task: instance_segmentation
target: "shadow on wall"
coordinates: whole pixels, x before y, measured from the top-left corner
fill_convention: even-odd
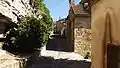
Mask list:
[[[26,68],[90,68],[91,66],[91,62],[81,61],[74,60],[60,59],[55,59],[51,57],[43,57],[43,56],[37,59],[38,60],[31,59],[30,58],[26,65]],[[33,60],[34,60],[34,61],[33,62]]]
[[[68,52],[66,45],[67,45],[67,41],[65,37],[66,36],[58,35],[54,35],[50,37],[52,37],[52,39],[49,39],[47,44],[46,47],[47,50],[60,51]]]

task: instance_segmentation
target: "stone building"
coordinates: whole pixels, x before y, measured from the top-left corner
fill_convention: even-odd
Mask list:
[[[64,35],[64,31],[66,26],[66,18],[62,18],[64,19],[60,19],[54,23],[54,27],[55,25],[54,30],[57,35],[58,34]]]
[[[83,6],[80,4],[82,3],[80,3],[76,5],[75,6],[74,0],[69,0],[70,7],[69,14],[67,17],[66,23],[67,21],[66,34],[67,40],[68,46],[67,44],[68,51],[72,51],[73,53],[73,51],[78,53],[84,56],[87,52],[90,52],[91,47],[90,43],[91,37],[91,29],[90,31],[91,25],[90,20],[90,16],[87,12],[83,10]]]

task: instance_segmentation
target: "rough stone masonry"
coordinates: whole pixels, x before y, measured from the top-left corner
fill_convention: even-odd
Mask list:
[[[76,28],[74,31],[75,35],[74,34],[75,40],[75,44],[74,42],[75,46],[75,52],[81,54],[83,56],[85,56],[87,52],[91,53],[91,42],[90,44],[91,40],[91,30],[89,29],[83,28],[79,28],[81,29]]]
[[[42,17],[41,14],[42,12],[41,11],[36,9],[31,5],[30,4],[31,0],[0,0],[0,13],[5,16],[11,19],[12,19],[13,24],[14,23],[17,23],[20,19],[21,16],[25,17],[26,16],[32,16],[37,18],[41,18]],[[0,51],[0,68],[20,68],[21,64],[23,64],[22,59],[23,58],[18,58],[11,54],[6,52],[7,51],[1,50]]]

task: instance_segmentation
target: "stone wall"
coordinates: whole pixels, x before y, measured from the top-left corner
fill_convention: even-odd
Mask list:
[[[37,18],[40,18],[41,17],[41,13],[43,12],[39,11],[33,7],[32,6],[31,4],[30,6],[30,0],[0,0],[0,13],[1,13],[6,16],[10,18],[10,20],[11,18],[13,22],[17,23],[21,15],[22,16],[33,16]]]
[[[83,16],[81,17],[76,17],[75,19],[74,28],[85,28],[90,29],[91,27],[91,21],[90,23],[91,20],[89,16]]]
[[[75,28],[74,31],[74,40],[75,38],[74,42],[74,46],[75,52],[76,52],[82,55],[83,56],[85,56],[87,52],[90,52],[91,54],[91,42],[90,44],[91,38],[91,30],[89,29],[81,28],[77,29],[79,28]]]
[[[35,3],[29,4],[34,1],[36,0],[0,0],[0,14],[5,16],[6,17],[10,18],[12,20],[12,24],[13,22],[16,23],[20,20],[21,15],[22,16],[24,17],[28,16],[32,16],[36,18],[42,18],[41,14],[45,14],[43,12],[35,8],[32,4],[33,4]],[[21,64],[23,64],[23,61],[24,59],[13,56],[15,55],[10,54],[3,50],[0,50],[0,68],[20,68]],[[0,42],[0,49],[2,45],[2,42]],[[3,20],[4,21],[4,19],[2,19],[0,18],[0,22],[1,24],[1,20]],[[9,21],[6,23],[11,23]],[[2,38],[4,37],[3,35]],[[5,18],[5,20],[5,22],[6,20]]]
[[[25,59],[24,58],[20,58],[14,55],[9,53],[6,51],[0,49],[0,68],[23,68],[25,63],[24,61]],[[27,59],[26,58],[26,60],[27,60]]]

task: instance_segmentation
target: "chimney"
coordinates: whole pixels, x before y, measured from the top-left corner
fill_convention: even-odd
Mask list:
[[[75,0],[69,0],[69,3],[70,7],[74,6],[75,4]]]

